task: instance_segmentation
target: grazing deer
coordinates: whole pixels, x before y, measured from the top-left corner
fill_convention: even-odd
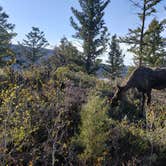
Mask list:
[[[154,69],[146,67],[139,67],[133,71],[129,77],[129,78],[122,86],[118,86],[118,87],[112,99],[111,104],[112,107],[117,106],[118,102],[119,99],[120,101],[124,93],[125,92],[131,88],[137,88],[139,92],[141,92],[143,97],[142,100],[142,111],[144,110],[144,106],[146,98],[145,99],[145,94],[148,96],[147,105],[150,105],[151,101],[151,93],[152,89],[155,89],[160,90],[166,88],[166,68],[158,68]]]

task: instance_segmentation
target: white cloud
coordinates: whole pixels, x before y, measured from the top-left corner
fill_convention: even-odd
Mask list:
[[[131,53],[126,50],[130,47],[126,44],[120,44],[120,48],[122,49],[123,53],[124,54],[125,54],[124,60],[124,64],[128,66],[134,65],[133,64],[133,57],[132,53]],[[108,57],[107,53],[104,54],[99,57],[99,59],[102,59],[104,64],[105,62],[106,64],[106,62],[108,58]]]
[[[127,65],[133,65],[133,57],[132,53],[131,53],[126,50],[130,47],[126,44],[120,44],[120,46],[123,52],[124,55],[125,53],[124,64]],[[70,40],[74,46],[81,52],[83,52],[82,44],[81,41],[77,40],[78,39],[68,38],[69,42]],[[99,56],[99,59],[102,59],[103,63],[107,63],[106,62],[108,58],[108,57],[107,53],[102,54],[104,55]],[[56,44],[58,45],[61,43]],[[54,48],[53,45],[52,47]]]
[[[127,65],[133,65],[133,57],[132,53],[131,53],[128,51],[126,50],[130,47],[126,44],[120,44],[120,46],[123,52],[124,55],[125,53],[124,64]]]
[[[72,40],[72,44],[81,52],[83,52],[83,50],[82,43],[80,41],[76,40]]]

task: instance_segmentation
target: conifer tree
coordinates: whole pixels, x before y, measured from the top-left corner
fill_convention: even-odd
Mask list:
[[[68,40],[66,37],[63,37],[60,42],[60,45],[59,46],[55,48],[55,52],[59,54],[64,59],[64,63],[66,64],[70,64],[73,63],[79,65],[83,65],[84,63],[83,56],[82,58],[82,53],[69,41]]]
[[[24,51],[27,55],[26,55],[31,62],[33,63],[39,59],[39,58],[43,56],[43,48],[44,48],[49,45],[45,37],[45,35],[43,31],[40,31],[40,29],[36,27],[32,27],[32,31],[27,34],[26,37],[28,39],[24,39],[21,45]]]
[[[4,12],[2,7],[0,5],[0,65],[2,65],[6,64],[7,60],[5,60],[5,57],[9,57],[9,56],[13,58],[8,58],[6,59],[14,60],[14,54],[11,50],[10,47],[11,39],[17,34],[13,33],[13,30],[15,25],[10,23],[8,23],[8,20],[9,16]]]
[[[114,78],[120,76],[123,68],[124,66],[123,61],[124,55],[122,54],[122,50],[120,48],[117,38],[116,34],[112,36],[112,39],[110,44],[109,45],[109,55],[107,63],[108,63],[110,67],[110,71],[112,78]]]
[[[147,43],[145,47],[145,54],[144,59],[145,63],[149,65],[150,66],[156,67],[157,66],[162,66],[166,65],[166,38],[163,37],[162,34],[164,31],[165,30],[164,27],[166,23],[166,20],[164,20],[160,22],[154,18],[150,24],[146,32],[145,41],[145,43]]]
[[[143,57],[145,52],[144,48],[146,44],[144,41],[145,33],[145,25],[147,17],[150,16],[156,12],[156,5],[162,1],[163,0],[130,0],[134,5],[135,7],[139,9],[139,11],[137,14],[140,20],[140,26],[139,26],[135,29],[129,29],[129,31],[126,37],[122,38],[121,39],[122,42],[132,45],[131,46],[129,50],[130,52],[134,53],[134,57],[135,63],[139,65],[140,67],[143,63]]]
[[[95,63],[98,56],[102,54],[106,47],[106,44],[108,40],[108,35],[107,28],[105,24],[103,19],[104,13],[105,8],[106,8],[110,1],[111,0],[79,0],[80,8],[81,6],[81,12],[76,9],[72,7],[71,9],[73,14],[76,18],[78,20],[79,24],[76,23],[72,17],[71,18],[71,24],[72,26],[76,31],[75,37],[83,41],[83,47],[86,64],[86,70],[89,74],[93,72]]]

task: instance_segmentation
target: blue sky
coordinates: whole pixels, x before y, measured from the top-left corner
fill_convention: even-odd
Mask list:
[[[45,32],[46,37],[49,42],[51,46],[55,46],[63,36],[65,36],[72,40],[72,36],[74,33],[74,31],[70,25],[69,19],[72,14],[70,8],[72,7],[79,8],[78,0],[0,0],[0,4],[6,12],[10,16],[9,21],[16,25],[15,32],[19,34],[17,36],[14,40],[15,42],[20,41],[24,38],[26,34],[30,31],[32,26],[38,26],[41,30]],[[104,17],[107,26],[112,36],[115,32],[117,35],[124,35],[128,32],[128,28],[133,28],[137,26],[139,22],[137,18],[135,9],[128,0],[111,0],[111,2],[107,8],[105,12],[106,13]],[[166,11],[164,11],[163,6],[166,5],[166,0],[162,0],[164,1],[158,6],[158,12],[156,15],[157,18],[160,19],[166,18]],[[131,55],[128,53],[125,59],[125,63],[127,64],[131,63]],[[125,48],[125,46],[122,47]]]

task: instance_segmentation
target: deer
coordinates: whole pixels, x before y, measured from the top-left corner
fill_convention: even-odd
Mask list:
[[[142,66],[137,68],[132,72],[127,81],[124,81],[123,86],[117,85],[117,88],[113,97],[111,100],[111,106],[114,107],[118,105],[118,101],[121,100],[125,92],[132,88],[136,88],[138,91],[142,93],[142,103],[141,110],[144,111],[145,102],[146,100],[146,95],[147,97],[147,105],[150,106],[151,102],[151,93],[152,89],[161,90],[166,88],[166,68],[151,68]]]

